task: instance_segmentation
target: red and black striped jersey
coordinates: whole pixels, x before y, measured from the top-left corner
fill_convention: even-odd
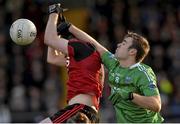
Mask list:
[[[91,44],[86,42],[83,42],[77,39],[70,39],[68,45],[68,55],[69,59],[68,70],[68,79],[69,77],[67,84],[68,91],[67,95],[67,100],[69,100],[75,96],[82,93],[83,94],[88,94],[88,93],[92,94],[92,93],[96,95],[98,100],[100,96],[101,96],[103,87],[102,78],[103,77],[102,74],[101,70],[105,71],[102,69],[101,68],[101,61],[100,54],[96,51],[95,47]]]

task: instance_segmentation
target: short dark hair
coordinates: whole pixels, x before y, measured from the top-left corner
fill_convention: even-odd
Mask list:
[[[83,113],[81,112],[77,112],[77,113],[67,120],[66,123],[91,123],[90,119]]]
[[[129,48],[129,49],[133,48],[137,50],[136,61],[136,62],[140,62],[143,61],[143,60],[147,55],[150,49],[149,43],[148,43],[147,39],[140,35],[136,33],[132,32],[128,32],[125,36],[125,38],[127,37],[131,37],[133,40],[132,44]]]

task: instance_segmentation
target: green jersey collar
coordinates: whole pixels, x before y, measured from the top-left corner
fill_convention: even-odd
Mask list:
[[[129,69],[132,69],[140,65],[139,61],[138,63],[136,63],[129,67]]]

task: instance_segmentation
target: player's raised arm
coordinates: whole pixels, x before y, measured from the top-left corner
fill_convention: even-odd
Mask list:
[[[57,29],[59,34],[63,34],[66,33],[64,34],[68,33],[72,33],[74,36],[82,41],[88,42],[93,44],[96,48],[97,50],[100,54],[101,56],[104,52],[108,51],[106,48],[96,41],[96,40],[86,33],[72,24],[71,24],[67,21],[65,19],[63,20],[65,21],[60,24],[62,25],[59,25]],[[64,15],[63,17],[64,19]]]
[[[58,15],[59,12],[62,11],[60,7],[60,4],[55,4],[50,6],[49,7],[49,17],[45,32],[44,41],[45,44],[53,48],[63,52],[65,54],[67,54],[68,49],[67,51],[68,40],[61,38],[60,39],[57,33],[57,29]]]
[[[89,35],[75,26],[73,25],[71,25],[69,29],[69,30],[74,36],[83,41],[89,42],[93,44],[94,44],[94,45],[99,53],[102,55],[104,52],[108,51],[106,48],[99,43],[93,38]]]
[[[54,48],[48,47],[47,57],[47,61],[48,63],[53,64],[59,66],[66,66],[66,59],[64,54],[58,51],[53,49]]]

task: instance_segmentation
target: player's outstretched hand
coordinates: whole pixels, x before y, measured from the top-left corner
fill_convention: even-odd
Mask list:
[[[53,4],[49,6],[49,11],[48,9],[49,14],[54,13],[59,13],[57,14],[62,13],[68,9],[64,9],[62,8],[60,3],[56,3],[58,4]]]

